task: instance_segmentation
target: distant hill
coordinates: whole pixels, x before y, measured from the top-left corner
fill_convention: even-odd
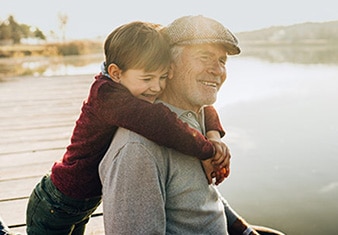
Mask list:
[[[275,26],[254,31],[235,33],[239,40],[239,44],[241,48],[241,56],[252,57],[258,58],[272,62],[282,62],[306,64],[338,64],[338,21],[329,21],[331,22],[313,23],[305,23],[286,26]]]
[[[236,33],[236,35],[241,43],[246,44],[248,43],[253,44],[294,44],[292,43],[318,44],[329,43],[338,44],[338,20],[329,22],[313,23],[311,22],[298,24],[287,26],[275,26],[263,29],[253,31]]]

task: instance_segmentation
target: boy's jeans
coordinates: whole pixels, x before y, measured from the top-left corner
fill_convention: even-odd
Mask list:
[[[101,197],[98,197],[89,199],[79,200],[70,198],[62,194],[52,183],[49,175],[45,175],[42,179],[36,186],[31,195],[28,203],[26,216],[27,228],[27,234],[55,235],[58,234],[63,235],[67,234],[76,235],[84,234],[86,224],[89,220],[90,216],[101,203]]]

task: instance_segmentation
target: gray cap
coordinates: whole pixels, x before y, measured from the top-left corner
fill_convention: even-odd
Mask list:
[[[226,28],[222,24],[217,21],[210,18],[205,17],[201,15],[196,16],[186,16],[179,18],[174,21],[164,29],[169,37],[170,43],[172,45],[189,45],[207,43],[218,43],[223,44],[226,48],[229,55],[235,55],[240,53],[240,49],[238,46],[238,41],[236,37]]]

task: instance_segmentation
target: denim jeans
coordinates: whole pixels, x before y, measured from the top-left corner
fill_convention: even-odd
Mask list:
[[[99,205],[101,202],[101,196],[82,200],[74,199],[66,196],[59,191],[53,184],[49,175],[45,175],[42,179],[36,186],[29,199],[26,215],[27,229],[27,234],[30,235],[76,235],[84,235],[85,227],[91,215]]]
[[[7,226],[1,217],[0,215],[0,235],[7,235],[9,234],[9,230]]]

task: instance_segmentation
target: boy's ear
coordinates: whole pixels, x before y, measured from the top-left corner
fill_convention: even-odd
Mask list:
[[[108,67],[107,71],[112,80],[118,83],[120,83],[121,70],[116,64],[110,64]]]

